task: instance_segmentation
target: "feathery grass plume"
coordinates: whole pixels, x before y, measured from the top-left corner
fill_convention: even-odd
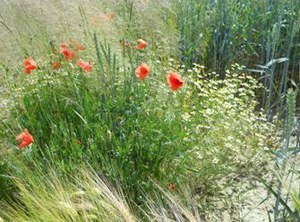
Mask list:
[[[4,211],[0,213],[3,218],[9,221],[51,221],[55,222],[72,221],[119,221],[133,222],[137,220],[130,210],[120,189],[115,189],[104,179],[91,170],[80,170],[74,175],[63,173],[57,173],[55,169],[50,169],[47,174],[37,167],[33,170],[22,165],[20,169],[24,172],[23,178],[16,178],[15,182],[18,188],[18,201],[14,202],[10,201],[4,204]]]
[[[99,9],[104,7],[102,3],[89,1],[87,8],[83,6],[81,0],[75,0],[71,2],[67,2],[60,0],[46,0],[42,2],[30,1],[1,1],[0,4],[1,12],[0,33],[0,39],[3,44],[0,50],[0,57],[15,67],[15,61],[20,58],[23,54],[27,55],[32,54],[42,57],[44,56],[49,58],[49,52],[52,50],[48,42],[59,42],[63,39],[70,38],[85,39],[87,32],[87,25],[83,23],[83,19],[80,15],[80,12],[88,10],[87,15],[99,13]],[[103,29],[97,27],[97,31],[99,32]]]
[[[1,205],[3,211],[0,212],[0,216],[9,221],[19,222],[24,221],[38,222],[39,221],[60,222],[72,220],[77,222],[98,221],[122,221],[126,222],[145,221],[154,221],[163,222],[170,221],[183,222],[187,221],[192,222],[197,222],[201,221],[195,206],[189,204],[190,208],[182,204],[180,198],[166,191],[156,183],[154,186],[158,188],[155,197],[146,195],[144,199],[145,208],[134,208],[135,210],[139,209],[139,213],[130,209],[121,190],[119,185],[114,186],[89,167],[83,167],[75,174],[59,173],[52,168],[46,173],[42,169],[35,165],[34,169],[23,165],[17,165],[23,174],[22,177],[16,178],[14,180],[18,188],[18,201],[9,201]],[[184,202],[191,202],[187,200]]]
[[[194,200],[186,195],[184,193],[184,197],[180,197],[175,195],[176,194],[171,192],[164,189],[157,183],[153,182],[158,189],[159,193],[155,196],[147,197],[146,203],[148,211],[147,211],[146,215],[149,221],[164,221],[169,222],[173,221],[180,222],[198,222],[202,221]],[[186,187],[182,187],[181,191],[186,190],[186,193],[190,192],[190,188]],[[183,204],[183,200],[189,203],[187,204]]]

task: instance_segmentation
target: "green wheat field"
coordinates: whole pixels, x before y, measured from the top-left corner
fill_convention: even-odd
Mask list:
[[[217,221],[270,222],[300,222],[300,216],[300,0],[76,0],[72,1],[54,0],[0,0],[0,222],[148,222],[213,222]]]

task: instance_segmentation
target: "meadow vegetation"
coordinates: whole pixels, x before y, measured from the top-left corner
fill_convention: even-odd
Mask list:
[[[299,95],[299,17],[300,4],[297,0],[273,1],[242,1],[230,0],[216,1],[178,0],[148,1],[144,0],[101,1],[83,0],[65,3],[59,0],[37,1],[1,1],[0,39],[2,43],[0,67],[3,92],[1,98],[9,101],[0,112],[0,220],[9,221],[251,221],[299,221],[299,147],[299,124],[297,114]]]

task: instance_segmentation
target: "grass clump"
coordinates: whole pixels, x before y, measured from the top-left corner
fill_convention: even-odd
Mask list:
[[[9,221],[64,221],[68,220],[81,221],[124,221],[128,222],[141,221],[170,221],[199,221],[198,217],[184,205],[178,201],[177,197],[155,184],[153,184],[161,190],[157,194],[157,199],[149,196],[143,196],[145,204],[147,205],[147,210],[137,210],[135,206],[128,204],[120,186],[116,185],[116,187],[111,184],[104,178],[88,167],[83,168],[75,174],[71,175],[67,173],[59,173],[50,166],[48,173],[37,166],[29,168],[19,163],[18,166],[23,172],[22,176],[14,179],[14,181],[19,190],[17,202],[10,202],[2,203],[1,208],[6,210],[0,213],[3,218]],[[167,204],[162,202],[162,196],[167,200]],[[35,173],[34,177],[32,172]]]
[[[136,221],[120,190],[116,190],[103,179],[100,178],[96,173],[92,173],[84,170],[77,172],[74,176],[69,175],[67,176],[57,172],[52,168],[47,174],[38,168],[33,169],[27,168],[23,166],[22,169],[25,174],[25,178],[16,178],[15,181],[19,191],[18,202],[10,203],[5,204],[9,207],[0,214],[6,219],[10,221],[64,221],[68,220],[79,221],[127,221],[129,222]],[[35,172],[36,176],[32,176],[31,171]]]

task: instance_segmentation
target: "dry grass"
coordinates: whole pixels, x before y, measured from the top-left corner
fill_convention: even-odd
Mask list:
[[[117,221],[131,222],[140,221],[152,221],[163,222],[172,221],[185,222],[183,221],[197,222],[201,221],[199,215],[197,217],[196,209],[188,208],[180,203],[178,198],[156,185],[160,191],[154,200],[152,197],[145,197],[145,203],[148,209],[140,211],[138,218],[133,212],[138,212],[131,209],[125,199],[122,191],[118,185],[115,187],[95,172],[88,170],[81,170],[72,176],[68,175],[58,175],[55,170],[51,170],[46,174],[39,170],[35,170],[34,175],[32,175],[32,169],[23,166],[22,170],[25,174],[23,175],[24,179],[16,178],[14,180],[19,190],[18,201],[13,203],[4,203],[5,210],[0,215],[8,221],[19,222],[28,221],[33,222],[44,221],[55,222],[74,221],[78,222],[97,221]]]

